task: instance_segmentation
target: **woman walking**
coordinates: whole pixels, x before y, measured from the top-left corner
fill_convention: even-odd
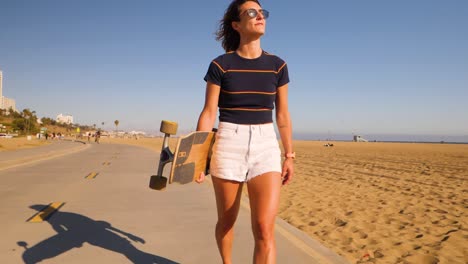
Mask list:
[[[239,212],[242,187],[245,183],[248,188],[251,212],[252,227],[255,243],[253,263],[276,263],[276,250],[274,234],[275,217],[278,211],[281,186],[287,184],[294,176],[293,160],[295,156],[292,147],[292,128],[288,106],[288,88],[289,78],[286,63],[278,57],[264,51],[261,47],[260,41],[265,32],[266,20],[270,14],[255,0],[235,0],[229,5],[220,24],[217,36],[226,52],[212,61],[205,77],[206,85],[205,103],[198,121],[197,131],[211,131],[215,123],[219,107],[219,123],[210,166],[216,199],[218,218],[215,233],[219,251],[224,263],[231,263],[231,257],[233,238],[233,228]],[[273,110],[276,117],[276,123],[280,136],[284,152],[284,160],[281,164],[281,153],[273,122]],[[203,182],[205,176],[201,175],[197,182]]]

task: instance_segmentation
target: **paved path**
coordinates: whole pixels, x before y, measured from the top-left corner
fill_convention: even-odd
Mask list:
[[[117,144],[85,145],[78,148],[79,152],[63,156],[63,150],[77,151],[76,143],[65,143],[54,146],[38,148],[31,156],[35,156],[42,151],[47,152],[53,148],[62,153],[61,157],[0,170],[0,217],[2,221],[0,228],[0,263],[48,263],[208,263],[220,263],[213,232],[216,218],[214,195],[210,180],[202,184],[171,185],[164,191],[155,191],[148,188],[149,177],[157,171],[158,154],[143,148]],[[343,259],[283,221],[279,219],[276,226],[278,254],[278,263],[346,263]],[[251,263],[253,247],[248,206],[242,206],[235,228],[234,263]],[[45,221],[34,223],[26,221],[47,205],[55,202],[62,205],[57,212]],[[22,158],[28,156],[23,151]],[[249,203],[244,199],[244,205]]]

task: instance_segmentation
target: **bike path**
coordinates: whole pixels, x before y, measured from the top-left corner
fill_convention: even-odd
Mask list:
[[[202,184],[170,185],[163,191],[148,189],[149,177],[157,171],[158,153],[140,147],[112,144],[93,144],[82,151],[52,159],[0,171],[1,186],[0,191],[0,235],[0,263],[7,263],[176,263],[221,263],[214,237],[214,227],[216,223],[216,208],[213,189],[209,180]],[[278,263],[347,263],[344,259],[278,218],[276,225],[277,252]],[[234,230],[233,263],[251,263],[254,245],[251,229],[248,202],[245,197]],[[60,208],[46,220],[35,223],[28,221],[42,208],[52,202]],[[89,177],[94,172],[96,177]]]

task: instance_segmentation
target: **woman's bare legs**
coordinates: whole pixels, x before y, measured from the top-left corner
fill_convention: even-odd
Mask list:
[[[232,260],[233,227],[238,215],[240,205],[240,201],[243,183],[221,179],[220,178],[212,177],[213,184],[215,192],[218,216],[218,221],[216,225],[215,234],[219,251],[221,255],[224,264],[231,264]]]
[[[251,211],[251,215],[252,229],[255,241],[255,247],[253,261],[255,263],[276,263],[276,249],[274,233],[275,219],[278,211],[279,205],[280,190],[282,185],[281,180],[281,174],[277,172],[270,172],[258,176],[247,182]]]

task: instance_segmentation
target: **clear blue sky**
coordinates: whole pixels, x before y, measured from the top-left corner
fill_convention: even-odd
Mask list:
[[[93,125],[105,122],[104,128],[112,129],[114,120],[120,120],[120,128],[128,130],[142,130],[157,133],[161,119],[177,121],[182,130],[194,129],[204,101],[205,84],[203,78],[211,60],[224,52],[214,37],[214,33],[229,1],[216,0],[194,1],[49,1],[0,0],[0,68],[4,74],[3,95],[16,99],[17,109],[30,108],[40,116],[54,117],[60,113],[73,115],[76,123]],[[263,8],[270,11],[266,34],[262,40],[263,49],[286,60],[290,71],[290,108],[295,132],[299,134],[309,133],[462,135],[468,137],[468,0],[415,0],[377,1],[373,0],[311,1],[262,1]]]

